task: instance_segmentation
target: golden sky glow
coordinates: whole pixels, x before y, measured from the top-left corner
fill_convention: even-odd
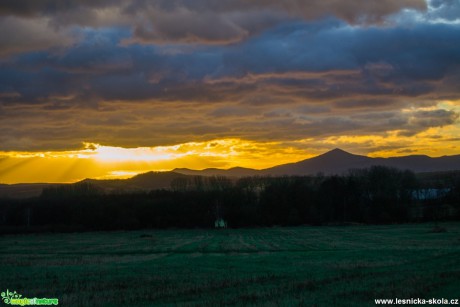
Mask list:
[[[62,0],[41,1],[2,1],[0,13],[0,113],[0,183],[33,182],[73,182],[86,178],[124,178],[138,173],[186,167],[191,169],[244,167],[260,169],[309,158],[338,147],[354,154],[384,157],[417,154],[436,156],[460,154],[460,43],[460,2],[427,0],[378,0],[378,5],[370,5],[368,0],[253,1],[239,0],[164,1],[118,0],[71,1],[71,5],[61,5]]]
[[[183,167],[194,169],[201,169],[213,167],[226,169],[237,166],[260,169],[291,162],[295,162],[318,155],[337,146],[356,154],[361,154],[377,157],[400,156],[414,154],[426,154],[432,156],[452,155],[459,153],[460,141],[456,136],[460,134],[460,127],[456,125],[443,128],[432,128],[415,136],[401,136],[399,131],[391,131],[384,135],[355,135],[324,138],[320,140],[306,139],[286,143],[276,142],[258,142],[236,139],[224,139],[205,142],[191,142],[170,146],[122,148],[84,142],[82,150],[68,151],[28,152],[0,152],[0,183],[41,182],[74,182],[87,178],[110,179],[131,177],[139,173],[150,171],[165,171]],[[359,152],[354,152],[352,148],[359,148]]]
[[[280,147],[278,143],[264,143],[264,144],[236,139],[226,139],[207,142],[192,142],[170,146],[127,148],[104,146],[98,144],[84,143],[84,149],[76,151],[46,152],[6,152],[0,153],[0,182],[5,183],[34,182],[73,182],[87,178],[127,178],[139,173],[150,171],[165,171],[180,167],[185,167],[195,169],[202,169],[210,167],[227,168],[238,166],[256,168],[260,169],[282,163],[293,162],[311,156],[298,149]]]

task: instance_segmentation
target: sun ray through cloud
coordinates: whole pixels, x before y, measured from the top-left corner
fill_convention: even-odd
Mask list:
[[[208,167],[226,168],[240,166],[258,169],[308,158],[336,147],[358,154],[377,156],[420,154],[435,156],[458,154],[459,115],[460,45],[455,43],[460,36],[460,5],[455,1],[431,0],[329,1],[210,1],[133,1],[109,0],[85,2],[73,1],[66,6],[27,1],[20,5],[7,2],[0,4],[0,24],[4,30],[0,38],[0,154],[8,158],[0,163],[0,182],[36,181],[43,172],[43,179],[67,182],[89,177],[126,176],[149,170],[169,170],[181,167],[202,169]],[[46,174],[40,164],[53,167],[57,175]]]

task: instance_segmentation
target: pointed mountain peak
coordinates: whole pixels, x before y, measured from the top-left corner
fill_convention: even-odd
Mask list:
[[[323,154],[322,156],[351,156],[354,155],[350,153],[343,150],[339,148],[336,148]]]

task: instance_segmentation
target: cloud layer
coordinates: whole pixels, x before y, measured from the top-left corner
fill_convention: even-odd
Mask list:
[[[357,138],[369,136],[400,138],[415,137],[436,130],[442,139],[451,139],[451,133],[441,133],[445,127],[458,127],[460,92],[460,25],[457,13],[460,7],[457,1],[382,0],[378,1],[295,1],[230,0],[214,1],[128,1],[114,0],[72,1],[41,0],[17,1],[0,2],[0,24],[4,30],[0,36],[0,151],[68,150],[81,148],[83,141],[125,147],[171,145],[195,141],[234,138],[263,142],[280,142],[302,144],[303,140],[321,140],[318,146],[325,146],[327,140],[348,136]]]

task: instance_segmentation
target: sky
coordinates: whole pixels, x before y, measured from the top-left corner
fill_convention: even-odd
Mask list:
[[[209,167],[226,168],[238,166],[260,169],[312,157],[337,147],[356,154],[384,157],[417,154],[436,156],[460,154],[460,0],[132,0],[1,0],[0,5],[0,178],[0,183],[37,182],[73,182],[87,178],[124,178],[147,171],[163,171],[181,167],[200,169]]]

